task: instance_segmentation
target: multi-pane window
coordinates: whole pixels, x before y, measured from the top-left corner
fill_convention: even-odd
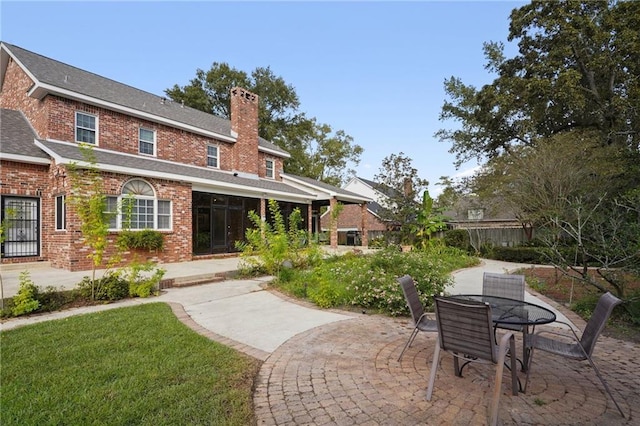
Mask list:
[[[139,153],[144,154],[151,155],[155,155],[156,135],[155,131],[141,128],[139,130]]]
[[[77,142],[82,142],[96,145],[97,141],[97,117],[93,115],[82,112],[76,112],[76,124],[75,129],[76,135],[75,137]]]
[[[171,205],[171,201],[156,199],[154,189],[146,182],[139,179],[135,179],[128,182],[124,186],[120,197],[107,196],[107,207],[106,211],[111,214],[110,221],[110,229],[155,229],[166,230],[171,229],[172,224]]]
[[[482,220],[483,218],[483,209],[469,209],[468,212],[468,219],[471,220]]]
[[[55,230],[66,230],[66,213],[65,196],[61,195],[56,197],[55,202]]]
[[[212,167],[218,168],[219,166],[219,147],[214,145],[208,145],[207,148],[207,166]]]
[[[274,177],[274,161],[270,159],[267,159],[266,162],[266,177],[269,178],[273,179]]]

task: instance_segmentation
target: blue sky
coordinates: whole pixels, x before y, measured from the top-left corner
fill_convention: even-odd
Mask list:
[[[455,176],[477,166],[476,162],[468,163],[456,171],[449,144],[438,141],[433,135],[439,128],[453,128],[455,123],[440,122],[438,118],[445,96],[443,85],[445,78],[455,76],[478,87],[494,79],[484,68],[482,45],[484,41],[504,41],[508,54],[516,49],[506,42],[510,11],[527,3],[522,1],[322,2],[224,2],[210,1],[188,2],[17,2],[2,0],[0,4],[0,38],[4,41],[158,95],[175,84],[186,85],[198,68],[208,70],[213,62],[223,62],[248,73],[258,67],[268,67],[294,87],[301,101],[301,111],[351,135],[365,150],[360,164],[356,169],[358,176],[371,179],[379,172],[384,157],[402,152],[411,159],[420,176],[430,181],[430,193],[436,196],[440,189],[435,186],[441,176]]]

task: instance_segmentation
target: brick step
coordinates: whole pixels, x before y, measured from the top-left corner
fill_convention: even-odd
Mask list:
[[[224,273],[210,273],[195,275],[180,277],[165,279],[160,282],[160,289],[171,288],[175,288],[191,286],[207,283],[220,282],[234,275],[235,272],[226,272]]]

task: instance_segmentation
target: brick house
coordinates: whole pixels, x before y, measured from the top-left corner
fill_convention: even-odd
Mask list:
[[[269,221],[267,200],[277,200],[285,216],[297,207],[303,212],[304,223],[310,233],[319,231],[319,212],[321,207],[340,203],[363,205],[369,198],[317,181],[284,173],[283,164],[290,154],[258,135],[258,96],[244,89],[234,87],[231,94],[231,121],[208,114],[3,42],[0,46],[0,212],[9,225],[2,248],[2,263],[48,261],[52,266],[72,270],[90,269],[89,249],[83,242],[77,217],[64,199],[71,189],[68,169],[71,164],[86,166],[86,160],[79,148],[79,143],[91,144],[107,200],[107,208],[115,213],[110,226],[111,243],[123,227],[123,214],[117,211],[123,199],[132,200],[131,229],[153,228],[164,233],[165,247],[162,252],[147,254],[148,258],[161,262],[178,262],[235,251],[235,241],[243,239],[245,230],[252,225],[247,216],[252,209]],[[337,238],[332,238],[331,245],[337,245]]]
[[[364,196],[371,200],[365,204],[361,205],[348,204],[344,205],[337,219],[337,223],[338,243],[348,245],[367,245],[367,242],[383,235],[390,227],[380,218],[379,213],[382,208],[381,204],[383,199],[388,198],[387,192],[389,189],[382,188],[379,183],[359,177],[353,177],[347,184],[343,186],[344,190]],[[321,217],[321,229],[324,231],[330,231],[332,224],[331,215],[328,210]]]

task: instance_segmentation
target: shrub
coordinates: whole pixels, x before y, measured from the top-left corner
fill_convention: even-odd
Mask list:
[[[454,247],[468,252],[470,245],[470,239],[469,235],[467,231],[463,229],[454,229],[444,232],[444,241],[447,246]]]
[[[92,282],[91,277],[84,277],[82,281],[78,284],[78,290],[82,296],[88,299],[112,301],[119,300],[128,297],[129,293],[129,284],[116,273],[110,273]],[[93,289],[93,298],[92,295],[92,287]]]
[[[545,264],[548,260],[548,255],[546,249],[539,247],[530,247],[520,246],[518,247],[493,247],[489,257],[487,254],[488,258],[510,262],[534,264]]]
[[[39,312],[47,312],[56,311],[66,304],[74,300],[76,291],[66,291],[62,289],[58,289],[53,286],[48,286],[43,290],[39,291],[37,298],[40,303]]]
[[[162,233],[156,230],[150,229],[144,229],[139,231],[125,230],[120,233],[117,238],[117,243],[120,247],[128,249],[162,250],[164,246],[164,237]]]
[[[289,274],[286,282],[274,282],[279,289],[299,297],[305,297],[322,307],[352,306],[392,315],[404,315],[409,313],[402,291],[396,280],[400,275],[409,274],[416,280],[419,294],[424,304],[429,306],[432,295],[441,293],[452,281],[449,272],[455,269],[476,264],[478,260],[470,257],[460,250],[449,247],[436,247],[431,250],[402,253],[392,246],[373,254],[357,256],[352,253],[347,253],[342,256],[331,256],[315,268]]]
[[[37,300],[38,294],[38,289],[31,279],[28,271],[24,271],[20,273],[19,280],[19,291],[13,299],[12,315],[17,316],[23,315],[37,310],[40,306],[40,302]]]
[[[318,245],[309,241],[307,231],[300,229],[302,218],[299,208],[294,209],[289,217],[288,230],[277,202],[269,199],[269,209],[273,218],[273,224],[263,221],[255,211],[249,211],[249,217],[255,227],[246,231],[246,242],[237,242],[236,246],[241,252],[242,259],[241,270],[250,274],[252,270],[258,269],[270,275],[279,276],[281,269],[286,262],[297,268],[306,268],[318,264],[322,259],[322,252]]]

